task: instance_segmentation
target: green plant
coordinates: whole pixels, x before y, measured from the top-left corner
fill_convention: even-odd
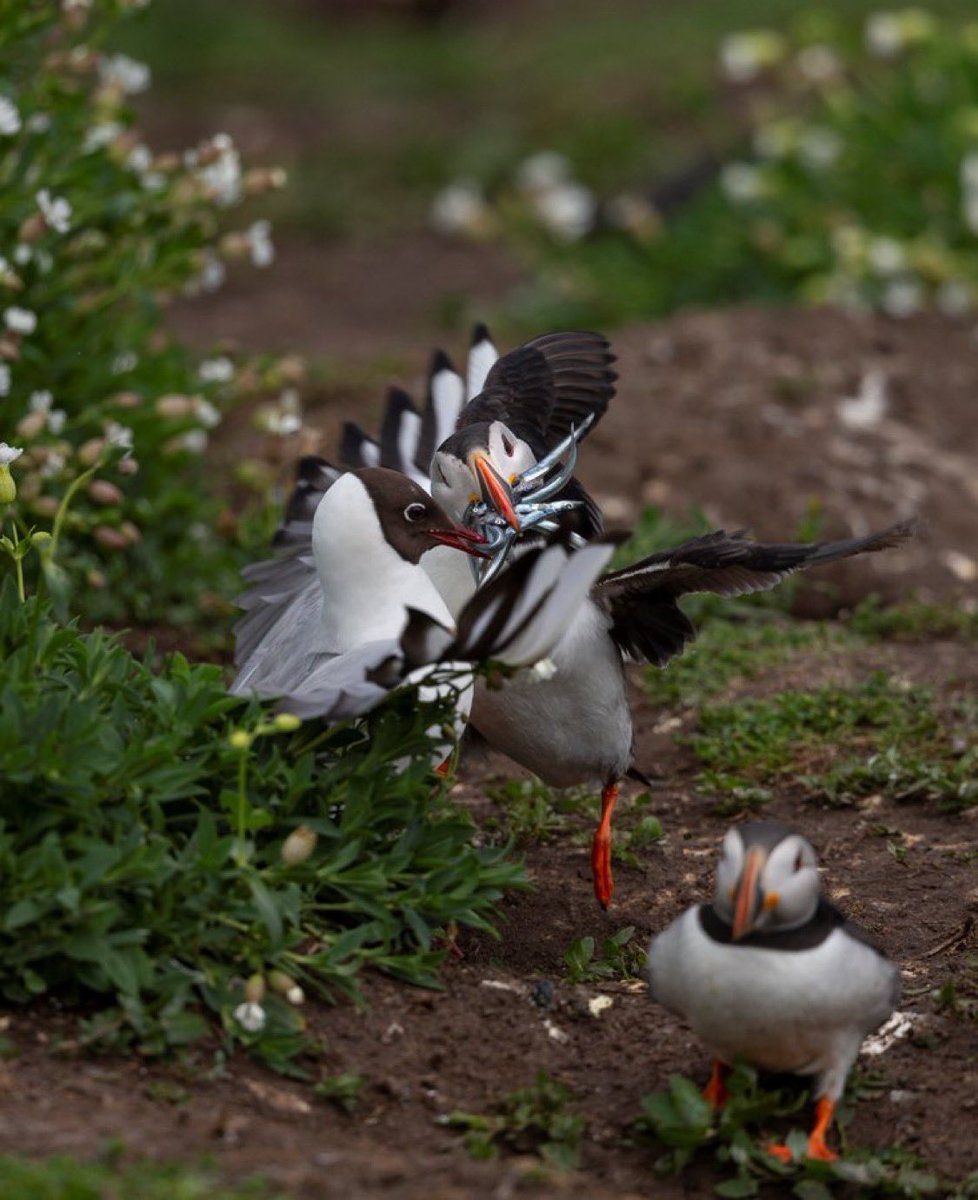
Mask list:
[[[360,1094],[366,1083],[364,1076],[351,1072],[344,1072],[320,1080],[315,1086],[314,1090],[317,1097],[326,1100],[347,1114],[352,1114],[360,1105]]]
[[[667,1090],[644,1097],[636,1128],[641,1137],[664,1149],[655,1166],[660,1173],[680,1173],[695,1159],[712,1154],[713,1161],[728,1177],[714,1187],[714,1194],[727,1198],[766,1195],[765,1185],[777,1187],[779,1195],[792,1195],[801,1200],[826,1200],[830,1196],[856,1194],[865,1200],[889,1196],[914,1198],[949,1192],[915,1155],[898,1148],[862,1152],[845,1146],[843,1157],[833,1164],[804,1158],[808,1135],[795,1127],[782,1138],[785,1123],[794,1119],[809,1099],[807,1092],[764,1089],[759,1086],[756,1071],[740,1065],[732,1071],[726,1082],[729,1099],[719,1111],[710,1106],[691,1079],[678,1075],[671,1076]],[[795,1162],[784,1164],[765,1152],[764,1146],[773,1132],[796,1152]],[[847,1114],[843,1106],[840,1123],[845,1123]]]
[[[0,589],[0,995],[17,1003],[51,991],[92,1011],[80,1039],[83,1045],[139,1044],[148,1054],[193,1041],[208,1031],[205,1010],[218,1016],[225,1031],[280,1066],[302,1046],[301,988],[357,995],[357,970],[368,963],[413,982],[433,985],[442,954],[433,947],[434,934],[454,922],[486,929],[502,889],[523,883],[522,869],[506,859],[506,848],[474,848],[470,820],[432,791],[430,727],[437,714],[404,691],[361,724],[322,730],[228,696],[220,669],[172,656],[156,674],[111,637],[58,625],[36,597],[21,603],[9,578]]]
[[[233,1184],[224,1184],[212,1168],[146,1161],[125,1164],[88,1162],[62,1156],[33,1161],[18,1156],[0,1155],[0,1194],[13,1198],[29,1197],[33,1200],[117,1200],[274,1200],[282,1195],[257,1180]]]
[[[494,1115],[480,1115],[457,1111],[439,1119],[442,1124],[465,1131],[464,1144],[474,1158],[493,1158],[501,1148],[520,1153],[535,1152],[546,1162],[562,1170],[573,1170],[578,1166],[580,1142],[585,1128],[584,1119],[568,1110],[573,1096],[568,1088],[540,1071],[530,1087],[515,1091],[501,1101]]]
[[[199,463],[210,432],[240,396],[295,381],[297,363],[266,359],[237,365],[224,355],[200,361],[163,329],[162,312],[167,298],[220,285],[228,261],[249,258],[260,266],[272,260],[267,223],[258,222],[241,232],[223,232],[227,215],[247,197],[281,185],[281,171],[243,169],[237,149],[226,135],[218,135],[184,155],[154,155],[141,140],[127,96],[148,86],[148,68],[105,49],[122,16],[141,5],[132,0],[106,0],[70,5],[45,0],[29,5],[5,4],[0,11],[4,63],[0,109],[0,314],[0,431],[24,450],[14,465],[20,495],[13,519],[21,537],[62,513],[60,571],[49,582],[56,603],[91,618],[184,621],[197,618],[233,588],[235,530],[225,521],[223,534],[217,531],[219,508]]]
[[[978,638],[978,608],[969,608],[961,603],[947,603],[935,604],[918,601],[909,601],[890,606],[884,604],[876,597],[869,597],[858,605],[846,620],[847,627],[863,637],[880,640],[919,641],[936,638],[952,638],[972,641]]]
[[[631,941],[636,933],[634,926],[626,926],[605,940],[600,957],[596,957],[596,943],[594,937],[586,936],[574,942],[563,957],[567,967],[565,978],[570,983],[587,983],[610,979],[631,979],[639,976],[645,961],[645,951]]]
[[[507,836],[517,841],[545,841],[566,827],[569,817],[592,810],[596,803],[593,793],[581,788],[554,791],[538,780],[511,780],[487,789],[487,795],[503,809],[503,823]]]

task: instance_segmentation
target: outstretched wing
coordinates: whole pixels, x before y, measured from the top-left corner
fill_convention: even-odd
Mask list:
[[[634,659],[663,666],[695,636],[695,628],[677,604],[682,596],[697,592],[710,592],[729,597],[772,588],[793,572],[860,554],[896,547],[914,534],[914,522],[902,522],[878,533],[859,538],[819,543],[793,544],[769,544],[753,542],[741,531],[730,534],[719,531],[690,540],[672,549],[659,552],[629,567],[607,574],[597,583],[593,598],[607,610],[612,620],[611,633],[622,652]]]

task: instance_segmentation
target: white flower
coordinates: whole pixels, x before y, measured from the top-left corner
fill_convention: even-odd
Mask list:
[[[10,99],[4,96],[0,96],[0,136],[13,136],[21,130],[21,118],[18,109]]]
[[[746,84],[752,82],[765,70],[777,65],[785,54],[785,41],[780,35],[771,31],[757,31],[729,35],[720,43],[720,63],[723,74],[733,83]]]
[[[102,58],[99,64],[99,76],[103,84],[120,88],[124,93],[135,94],[146,90],[149,86],[151,78],[150,69],[146,64],[139,62],[124,54],[118,54]]]
[[[764,193],[764,183],[761,171],[756,167],[746,163],[736,162],[723,167],[720,178],[721,186],[729,198],[737,203],[746,203],[759,199]]]
[[[13,447],[4,442],[0,442],[0,467],[9,467],[9,465],[22,455],[23,449]]]
[[[478,185],[473,181],[463,179],[449,185],[439,192],[433,201],[429,217],[432,227],[439,233],[450,236],[460,234],[477,235],[487,228],[490,217],[489,209]]]
[[[299,393],[293,388],[285,388],[280,395],[278,404],[259,411],[257,421],[260,428],[275,435],[284,437],[292,435],[300,431],[302,427],[301,404]]]
[[[206,252],[204,263],[199,279],[199,284],[206,292],[215,292],[222,286],[226,278],[226,268],[221,259],[211,252]]]
[[[63,234],[68,232],[70,228],[70,219],[72,215],[72,208],[69,202],[63,197],[52,197],[47,189],[43,189],[36,194],[37,203],[47,225],[58,233]]]
[[[11,383],[11,372],[8,364],[0,362],[0,397],[8,395]]]
[[[896,13],[880,12],[869,16],[866,23],[865,35],[867,47],[874,55],[883,58],[895,57],[903,49],[904,42],[900,19]]]
[[[783,158],[792,153],[798,144],[799,137],[797,123],[789,119],[770,121],[758,129],[753,138],[753,147],[756,154],[761,157],[773,159]]]
[[[26,127],[29,132],[36,134],[42,134],[47,132],[51,126],[51,119],[48,113],[40,112],[34,112],[28,119],[26,123]]]
[[[570,163],[565,156],[555,151],[543,151],[533,155],[522,162],[518,170],[516,181],[519,188],[525,191],[532,191],[548,189],[561,185],[571,179]]]
[[[152,153],[148,147],[144,144],[140,143],[133,147],[128,156],[126,162],[126,166],[135,173],[142,175],[149,169],[152,164],[153,158]]]
[[[817,84],[829,82],[842,75],[842,65],[840,59],[831,48],[823,44],[813,44],[800,50],[796,58],[796,63],[801,74],[809,81]]]
[[[860,381],[857,394],[839,401],[837,411],[842,423],[850,429],[865,430],[877,427],[885,416],[889,408],[888,381],[886,374],[881,370],[874,368],[867,371]]]
[[[217,207],[230,207],[240,199],[242,194],[242,172],[239,154],[229,135],[220,133],[211,138],[209,161],[201,165],[199,152],[191,150],[186,157],[187,165],[194,169],[197,179],[208,189]]]
[[[258,1033],[263,1029],[266,1023],[266,1013],[263,1007],[258,1003],[246,1001],[236,1007],[233,1012],[234,1019],[247,1033]]]
[[[209,383],[225,383],[230,381],[234,374],[234,367],[232,362],[229,358],[223,356],[205,360],[200,363],[197,374],[201,381]]]
[[[799,156],[804,164],[814,170],[824,169],[834,164],[842,151],[842,139],[831,129],[819,126],[813,126],[802,133],[798,148]]]
[[[94,124],[87,130],[82,143],[83,153],[90,153],[102,148],[114,141],[123,130],[122,124],[114,121],[101,121]]]
[[[62,0],[62,10],[67,13],[75,11],[86,12],[90,10],[92,6],[92,0]]]
[[[923,293],[919,281],[913,278],[905,278],[889,283],[883,293],[881,300],[881,307],[887,315],[897,318],[906,318],[919,311],[923,304]]]
[[[37,324],[37,318],[35,313],[29,310],[13,306],[4,311],[4,321],[8,329],[15,333],[29,335],[35,331]]]
[[[108,421],[104,428],[105,438],[109,445],[122,449],[126,452],[124,457],[129,457],[133,449],[133,430],[115,421]]]
[[[15,263],[21,266],[25,265],[31,261],[32,255],[32,249],[30,245],[21,243],[14,248],[13,256]]]
[[[203,398],[196,398],[194,406],[195,416],[206,429],[212,429],[218,426],[222,419],[220,411],[209,401]]]
[[[258,268],[268,267],[275,259],[275,250],[270,236],[271,230],[270,221],[262,219],[254,222],[246,232],[245,236],[248,240],[251,260],[253,265]]]
[[[59,474],[64,467],[66,462],[65,456],[57,451],[49,450],[40,469],[40,473],[42,477],[49,478]]]
[[[591,191],[579,183],[567,182],[538,193],[534,196],[534,207],[541,220],[552,233],[566,241],[577,241],[593,228],[597,207],[596,201]]]
[[[166,186],[167,182],[167,177],[161,172],[147,171],[141,175],[141,182],[144,188],[149,191],[156,192],[163,190]]]
[[[196,454],[202,454],[206,449],[208,442],[208,435],[204,429],[195,429],[180,435],[175,439],[175,444],[180,448]]]
[[[110,370],[112,374],[117,375],[125,374],[135,369],[138,364],[138,355],[132,351],[125,351],[118,354],[113,360],[110,366]]]
[[[895,275],[905,270],[907,265],[907,258],[903,245],[892,237],[872,237],[869,243],[867,251],[867,261],[872,271],[878,275],[884,276]]]
[[[29,406],[31,411],[45,414],[47,428],[54,434],[60,434],[64,427],[67,413],[62,409],[52,409],[53,397],[51,392],[46,390],[32,392],[29,398]]]
[[[960,280],[948,280],[941,284],[937,291],[935,299],[938,309],[947,316],[955,317],[964,315],[973,309],[974,300],[970,287]]]

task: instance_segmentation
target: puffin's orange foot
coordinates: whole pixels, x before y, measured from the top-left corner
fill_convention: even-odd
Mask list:
[[[440,764],[434,768],[434,773],[443,779],[448,777],[450,770],[451,758],[447,758]]]
[[[711,1077],[702,1093],[704,1099],[715,1109],[720,1109],[725,1105],[728,1095],[725,1085],[725,1078],[728,1067],[718,1059],[714,1059]]]
[[[806,1155],[807,1158],[828,1162],[833,1162],[838,1160],[839,1155],[829,1147],[823,1138],[817,1138],[814,1134],[810,1137]]]
[[[826,1134],[830,1128],[834,1113],[835,1103],[827,1098],[822,1096],[816,1104],[816,1121],[809,1138],[807,1153],[808,1158],[829,1162],[836,1161],[839,1156],[827,1146]]]
[[[770,1144],[765,1147],[765,1152],[784,1164],[790,1164],[793,1160],[792,1152],[786,1144]]]
[[[595,895],[600,905],[605,909],[609,908],[614,892],[614,886],[611,863],[611,821],[618,794],[618,783],[609,783],[602,790],[602,813],[600,822],[593,839],[591,857],[592,873]]]

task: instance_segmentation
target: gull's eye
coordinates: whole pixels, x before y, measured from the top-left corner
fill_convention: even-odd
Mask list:
[[[419,502],[415,502],[408,505],[405,509],[403,514],[406,520],[413,523],[422,520],[427,514],[427,510],[425,505]]]

